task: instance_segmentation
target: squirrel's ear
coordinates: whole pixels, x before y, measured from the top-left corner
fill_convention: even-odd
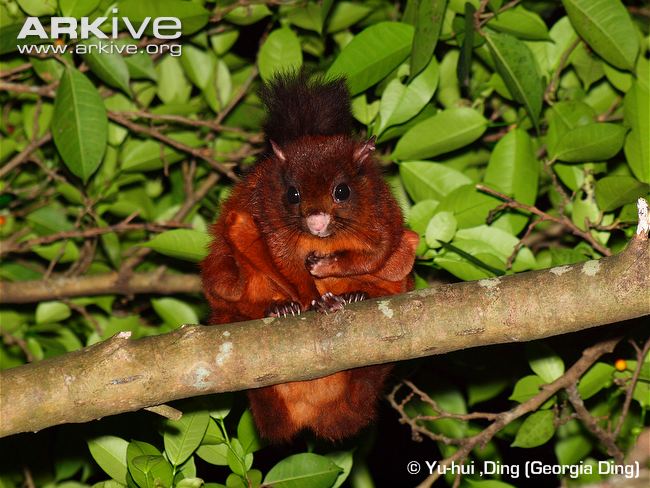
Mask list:
[[[277,158],[284,162],[286,161],[286,157],[285,155],[279,146],[272,140],[270,140],[270,143],[272,147],[273,151]]]
[[[354,153],[354,158],[357,163],[362,163],[369,159],[372,153],[375,149],[375,145],[376,137],[372,135],[372,137],[357,147]]]

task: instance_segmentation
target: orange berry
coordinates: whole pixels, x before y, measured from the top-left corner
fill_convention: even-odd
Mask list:
[[[64,41],[62,39],[58,39],[58,37],[54,42],[55,44],[61,46],[59,45],[64,45]]]
[[[3,226],[6,222],[7,220],[5,216],[4,215],[0,215],[0,226]]]
[[[627,369],[627,364],[625,360],[623,359],[617,359],[614,364],[615,368],[619,371],[626,371]]]

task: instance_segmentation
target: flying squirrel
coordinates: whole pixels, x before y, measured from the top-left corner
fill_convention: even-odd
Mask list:
[[[201,264],[203,287],[211,309],[210,324],[220,324],[261,318],[294,315],[306,311],[333,312],[351,302],[406,292],[414,287],[411,272],[419,239],[417,234],[404,228],[401,211],[372,156],[375,147],[373,139],[361,141],[354,137],[349,93],[344,78],[327,80],[300,72],[279,75],[262,87],[260,94],[269,114],[263,127],[270,149],[234,187],[211,230],[213,236],[209,254]],[[249,390],[248,394],[255,423],[262,437],[274,442],[288,442],[304,429],[311,430],[316,436],[334,441],[352,436],[372,421],[376,414],[376,405],[391,365],[378,365],[343,371],[319,379],[293,382]]]

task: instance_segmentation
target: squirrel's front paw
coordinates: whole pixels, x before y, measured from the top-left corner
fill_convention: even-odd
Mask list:
[[[331,312],[335,312],[343,309],[346,302],[342,297],[333,294],[329,292],[323,295],[318,299],[312,301],[311,305],[311,309],[317,312],[327,314]]]
[[[268,317],[283,317],[300,315],[302,311],[301,303],[295,302],[283,302],[279,303],[277,302],[272,304],[266,309],[265,316]]]
[[[336,256],[333,254],[326,255],[315,252],[311,252],[307,257],[305,261],[305,266],[312,276],[319,277],[324,277],[328,275],[332,266],[337,260]]]

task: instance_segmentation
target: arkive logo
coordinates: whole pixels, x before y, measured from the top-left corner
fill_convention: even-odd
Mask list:
[[[17,37],[19,39],[27,39],[31,37],[37,37],[41,39],[57,39],[61,36],[66,35],[71,39],[87,39],[94,37],[100,39],[117,38],[120,31],[120,20],[134,39],[140,39],[149,26],[153,35],[157,39],[165,40],[178,39],[182,33],[182,25],[180,19],[176,17],[145,17],[141,23],[135,22],[135,26],[128,17],[117,17],[118,9],[114,8],[111,12],[115,15],[110,18],[110,30],[108,34],[100,29],[109,18],[105,17],[98,17],[92,20],[87,17],[76,18],[72,17],[50,17],[50,31],[49,35],[38,17],[27,17]]]

